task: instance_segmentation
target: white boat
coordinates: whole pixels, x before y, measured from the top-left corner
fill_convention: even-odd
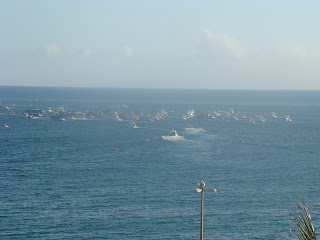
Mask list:
[[[286,122],[291,122],[292,120],[288,114],[285,118]]]
[[[173,128],[169,133],[169,135],[167,136],[162,136],[162,139],[168,141],[183,141],[186,139],[182,136],[179,136],[176,130]]]
[[[133,123],[132,121],[131,126],[133,128],[139,128],[134,121]]]
[[[169,133],[169,136],[174,136],[174,137],[178,136],[178,135],[177,131],[173,128]]]
[[[26,116],[41,117],[44,112],[43,110],[39,109],[26,109],[24,113]]]
[[[53,115],[55,116],[51,116],[51,120],[52,119],[59,121],[65,121],[65,118],[63,116],[59,115]]]
[[[183,119],[186,120],[190,118],[194,118],[195,114],[194,116],[194,109],[190,110],[188,110],[185,115],[182,116]]]
[[[262,122],[266,122],[265,118],[263,116],[257,115],[256,118]]]
[[[75,120],[87,120],[86,117],[82,116],[78,117],[74,116],[72,116],[72,119]]]
[[[250,117],[249,122],[255,124],[256,123],[255,119],[251,118]]]
[[[10,126],[6,123],[4,123],[4,127],[7,128]]]
[[[115,119],[118,121],[122,121],[124,120],[120,118],[117,112],[114,112],[115,116]]]

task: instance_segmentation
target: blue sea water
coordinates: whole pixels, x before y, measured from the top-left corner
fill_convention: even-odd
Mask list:
[[[298,203],[297,196],[302,196],[308,205],[317,233],[320,226],[320,122],[320,91],[169,90],[125,89],[54,88],[4,87],[0,88],[1,104],[10,107],[11,112],[2,110],[0,114],[0,239],[199,239],[201,194],[192,192],[203,178],[207,187],[217,188],[217,193],[205,193],[204,228],[204,239],[296,239],[289,231],[293,226],[289,213]],[[50,118],[47,108],[55,109],[62,105],[71,112],[101,113],[85,120],[74,120],[68,115],[64,121],[56,121]],[[46,110],[42,117],[31,119],[21,117],[25,109],[35,107]],[[173,127],[183,138],[174,139],[161,137],[167,136]],[[195,109],[195,118],[183,118],[187,111]],[[156,119],[162,108],[168,113]],[[114,119],[114,112],[118,113],[123,122]],[[217,113],[216,118],[208,118],[207,113]],[[138,128],[131,128],[131,121],[136,121]],[[191,131],[185,130],[190,124],[195,128]],[[134,113],[139,119],[131,119]],[[3,127],[4,122],[8,123],[8,128]],[[284,120],[289,115],[292,121]],[[273,118],[272,111],[278,116]]]

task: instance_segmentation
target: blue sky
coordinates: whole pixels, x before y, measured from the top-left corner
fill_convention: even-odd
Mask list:
[[[73,0],[57,1],[29,0],[1,0],[0,5],[0,85],[25,86],[64,86],[87,87],[138,88],[234,89],[285,89],[320,90],[320,32],[318,28],[320,21],[320,1],[275,0],[261,1],[220,1],[208,0],[152,1],[148,0],[90,1]]]

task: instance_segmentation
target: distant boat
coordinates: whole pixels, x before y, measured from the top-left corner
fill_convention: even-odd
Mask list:
[[[178,136],[178,135],[177,131],[173,128],[169,133],[169,136],[174,136],[174,137]]]
[[[131,126],[133,128],[139,128],[134,121],[133,123],[132,121]]]
[[[285,118],[286,122],[291,122],[292,120],[288,114]]]
[[[250,117],[249,122],[255,124],[256,123],[255,119],[251,118]]]
[[[169,141],[183,141],[186,139],[182,136],[179,136],[176,130],[173,128],[169,133],[169,135],[168,136],[164,136],[160,137],[164,140]]]
[[[61,106],[59,106],[56,113],[54,113],[51,117],[51,119],[59,121],[65,121],[65,119],[64,115],[60,115],[60,111],[61,112],[65,113],[65,111],[63,107]]]
[[[24,114],[26,114],[28,118],[37,118],[42,116],[42,115],[45,111],[41,109],[35,108],[37,105],[36,91],[34,88],[34,92],[32,100],[32,104],[28,104],[34,108],[26,109],[24,112]]]
[[[265,118],[263,116],[257,115],[257,117],[256,115],[257,119],[261,121],[262,122],[266,122]]]
[[[72,116],[72,119],[75,120],[87,120],[86,117],[82,116],[78,117],[74,116]]]
[[[0,109],[3,109],[9,111],[10,109],[8,106],[0,105]]]
[[[4,123],[4,127],[7,128],[10,126],[6,123]]]
[[[44,112],[43,110],[39,109],[26,109],[24,113],[24,114],[30,118],[37,117],[41,117]]]
[[[118,121],[122,121],[124,120],[120,118],[117,112],[114,112],[115,116],[115,119]]]
[[[185,115],[184,114],[182,118],[185,120],[189,119],[190,118],[194,118],[195,114],[194,116],[194,109],[190,110],[188,110]]]
[[[51,116],[51,120],[52,119],[59,121],[65,121],[65,118],[63,116],[57,115],[53,115],[55,116]]]
[[[278,117],[275,112],[272,112],[271,115],[272,116],[275,118],[279,118]]]

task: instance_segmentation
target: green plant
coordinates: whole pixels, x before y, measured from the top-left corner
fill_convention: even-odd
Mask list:
[[[294,232],[298,239],[303,240],[316,240],[316,236],[315,232],[314,227],[311,220],[311,216],[305,203],[302,198],[300,198],[299,203],[295,209],[291,211],[291,217],[295,224]]]

